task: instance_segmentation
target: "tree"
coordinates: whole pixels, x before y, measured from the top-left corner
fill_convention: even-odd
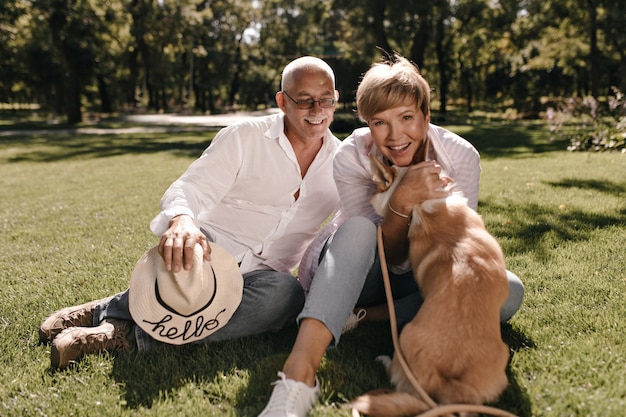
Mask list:
[[[626,77],[622,76],[626,73],[626,32],[624,28],[626,17],[626,2],[606,0],[601,7],[603,18],[602,32],[606,41],[605,45],[606,51],[606,67],[610,69],[608,76],[608,82],[609,86],[618,86],[620,91],[626,91]]]
[[[505,2],[493,2],[482,0],[463,0],[458,2],[452,11],[453,24],[450,30],[453,40],[449,47],[454,49],[453,65],[457,70],[452,76],[456,75],[457,97],[464,97],[468,112],[473,111],[475,101],[488,99],[492,101],[506,91],[508,72],[509,68],[506,63],[506,57],[512,55],[515,49],[511,41],[511,29],[518,13],[517,2],[513,1]],[[500,36],[495,38],[493,34],[498,32]]]
[[[33,0],[33,7],[45,20],[48,26],[51,51],[53,58],[52,62],[58,66],[62,77],[56,80],[57,84],[56,89],[60,94],[56,96],[67,117],[69,123],[78,123],[82,121],[82,112],[81,95],[84,91],[85,84],[93,74],[96,61],[97,52],[102,49],[101,39],[96,34],[105,32],[107,26],[102,17],[97,11],[105,9],[103,4],[98,4],[96,0],[87,1]]]
[[[3,100],[36,101],[53,114],[65,114],[72,124],[81,121],[83,111],[113,112],[118,110],[179,111],[217,112],[242,106],[250,108],[272,104],[282,68],[292,58],[308,54],[324,57],[335,70],[343,106],[352,109],[355,91],[362,74],[385,53],[399,52],[416,63],[433,88],[443,114],[452,100],[463,99],[469,112],[485,101],[501,107],[511,106],[526,114],[539,114],[545,96],[606,95],[614,84],[626,90],[626,57],[626,2],[605,0],[407,0],[402,2],[383,0],[323,0],[315,2],[304,0],[179,0],[13,0],[0,3],[0,96]]]
[[[23,48],[23,39],[20,34],[19,26],[26,12],[26,5],[21,2],[5,0],[7,1],[0,3],[0,61],[2,64],[0,67],[0,100],[7,102],[13,101],[13,87],[15,83],[20,84],[21,78],[19,73],[20,65],[18,64],[19,50]]]

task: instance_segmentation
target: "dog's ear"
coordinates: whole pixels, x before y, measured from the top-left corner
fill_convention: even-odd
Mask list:
[[[388,189],[391,185],[394,179],[394,172],[392,168],[387,166],[377,159],[374,154],[370,154],[370,163],[373,175],[373,179],[377,185],[377,192],[382,192]]]

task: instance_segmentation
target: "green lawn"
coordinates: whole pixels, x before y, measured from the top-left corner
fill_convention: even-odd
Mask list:
[[[0,129],[0,272],[0,416],[256,416],[269,397],[271,386],[296,334],[293,327],[280,333],[203,346],[167,347],[145,353],[129,352],[88,356],[77,368],[59,372],[49,368],[49,346],[38,344],[37,327],[46,315],[59,308],[110,295],[126,288],[135,260],[158,241],[147,228],[167,187],[207,145],[215,132],[201,132],[101,135],[76,135],[64,133],[3,136]],[[526,285],[526,300],[520,312],[503,327],[504,339],[511,346],[510,386],[496,405],[521,416],[623,416],[626,405],[625,363],[626,287],[626,155],[564,152],[566,144],[547,141],[548,133],[539,124],[491,124],[450,126],[473,142],[481,152],[483,171],[479,210],[506,253],[508,268],[519,275]],[[391,343],[387,325],[364,325],[342,339],[340,346],[328,352],[321,371],[322,397],[311,416],[351,415],[341,404],[367,390],[386,385],[388,380],[374,356],[391,353]]]

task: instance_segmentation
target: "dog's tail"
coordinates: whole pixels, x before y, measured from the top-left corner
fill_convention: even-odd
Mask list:
[[[358,397],[347,405],[363,414],[374,417],[397,417],[420,414],[430,409],[428,405],[414,396],[408,393],[391,391],[392,392],[380,393],[370,392]]]

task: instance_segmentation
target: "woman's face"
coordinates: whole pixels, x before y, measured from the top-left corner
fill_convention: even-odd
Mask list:
[[[424,115],[420,108],[414,103],[406,103],[375,114],[368,123],[371,132],[376,146],[383,155],[387,159],[397,166],[410,166],[413,162],[413,157],[427,135],[430,118],[430,113]]]

